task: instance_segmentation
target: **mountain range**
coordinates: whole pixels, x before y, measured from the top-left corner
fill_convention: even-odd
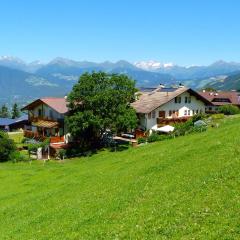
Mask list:
[[[228,90],[240,88],[240,63],[220,61],[214,63],[208,66],[180,66],[170,63],[162,63],[155,61],[144,61],[132,63],[122,60],[115,63],[107,61],[102,63],[98,63],[86,61],[76,61],[59,57],[46,64],[36,61],[31,63],[27,63],[20,59],[13,57],[4,56],[0,58],[0,102],[6,102],[10,103],[14,102],[25,103],[28,101],[41,96],[61,96],[66,95],[77,81],[82,73],[96,71],[105,71],[111,73],[124,73],[136,80],[137,86],[152,87],[160,84],[171,85],[182,83],[196,89],[207,87],[212,87],[218,89],[224,89]]]

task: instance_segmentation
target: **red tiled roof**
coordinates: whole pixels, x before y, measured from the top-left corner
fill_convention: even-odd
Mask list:
[[[64,98],[41,98],[40,100],[50,107],[54,109],[56,111],[62,114],[64,114],[68,112],[67,103],[66,99]]]
[[[44,103],[56,111],[61,114],[64,114],[68,112],[67,104],[67,100],[64,98],[59,98],[48,97],[44,98],[38,99],[34,101],[28,105],[23,108],[22,110],[31,110],[33,109],[40,104]]]
[[[217,106],[229,104],[238,105],[240,106],[240,93],[236,92],[233,92],[230,91],[226,92],[199,92],[200,95],[212,103],[212,104]]]

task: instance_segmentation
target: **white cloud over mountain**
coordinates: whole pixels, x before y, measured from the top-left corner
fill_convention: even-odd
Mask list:
[[[134,65],[139,68],[146,70],[156,70],[162,68],[170,68],[174,66],[176,66],[172,63],[162,63],[157,61],[151,60],[149,61],[143,61],[135,62]]]

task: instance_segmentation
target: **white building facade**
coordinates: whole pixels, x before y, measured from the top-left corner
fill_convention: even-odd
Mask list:
[[[176,88],[176,92],[172,91],[168,92],[163,91],[163,93],[153,92],[148,95],[144,94],[142,101],[140,97],[137,104],[133,104],[138,114],[139,118],[139,128],[143,130],[149,130],[153,127],[158,123],[158,119],[187,118],[200,113],[205,113],[206,105],[206,101],[200,96],[195,92],[193,90],[184,88],[180,90]],[[160,103],[158,107],[155,103],[159,100]],[[144,104],[146,105],[146,109],[144,109]]]

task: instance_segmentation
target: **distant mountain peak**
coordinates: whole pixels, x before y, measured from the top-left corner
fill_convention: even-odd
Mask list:
[[[234,62],[233,61],[229,62],[223,60],[219,60],[210,65],[211,66],[221,66],[219,67],[229,65],[236,66],[240,66],[240,63]]]
[[[25,64],[25,62],[21,59],[16,57],[10,56],[4,55],[6,56],[0,56],[0,61],[3,62],[13,62],[21,64]]]
[[[77,62],[73,60],[65,58],[60,57],[56,57],[56,58],[49,62],[48,64],[58,64],[69,65],[76,64]]]

